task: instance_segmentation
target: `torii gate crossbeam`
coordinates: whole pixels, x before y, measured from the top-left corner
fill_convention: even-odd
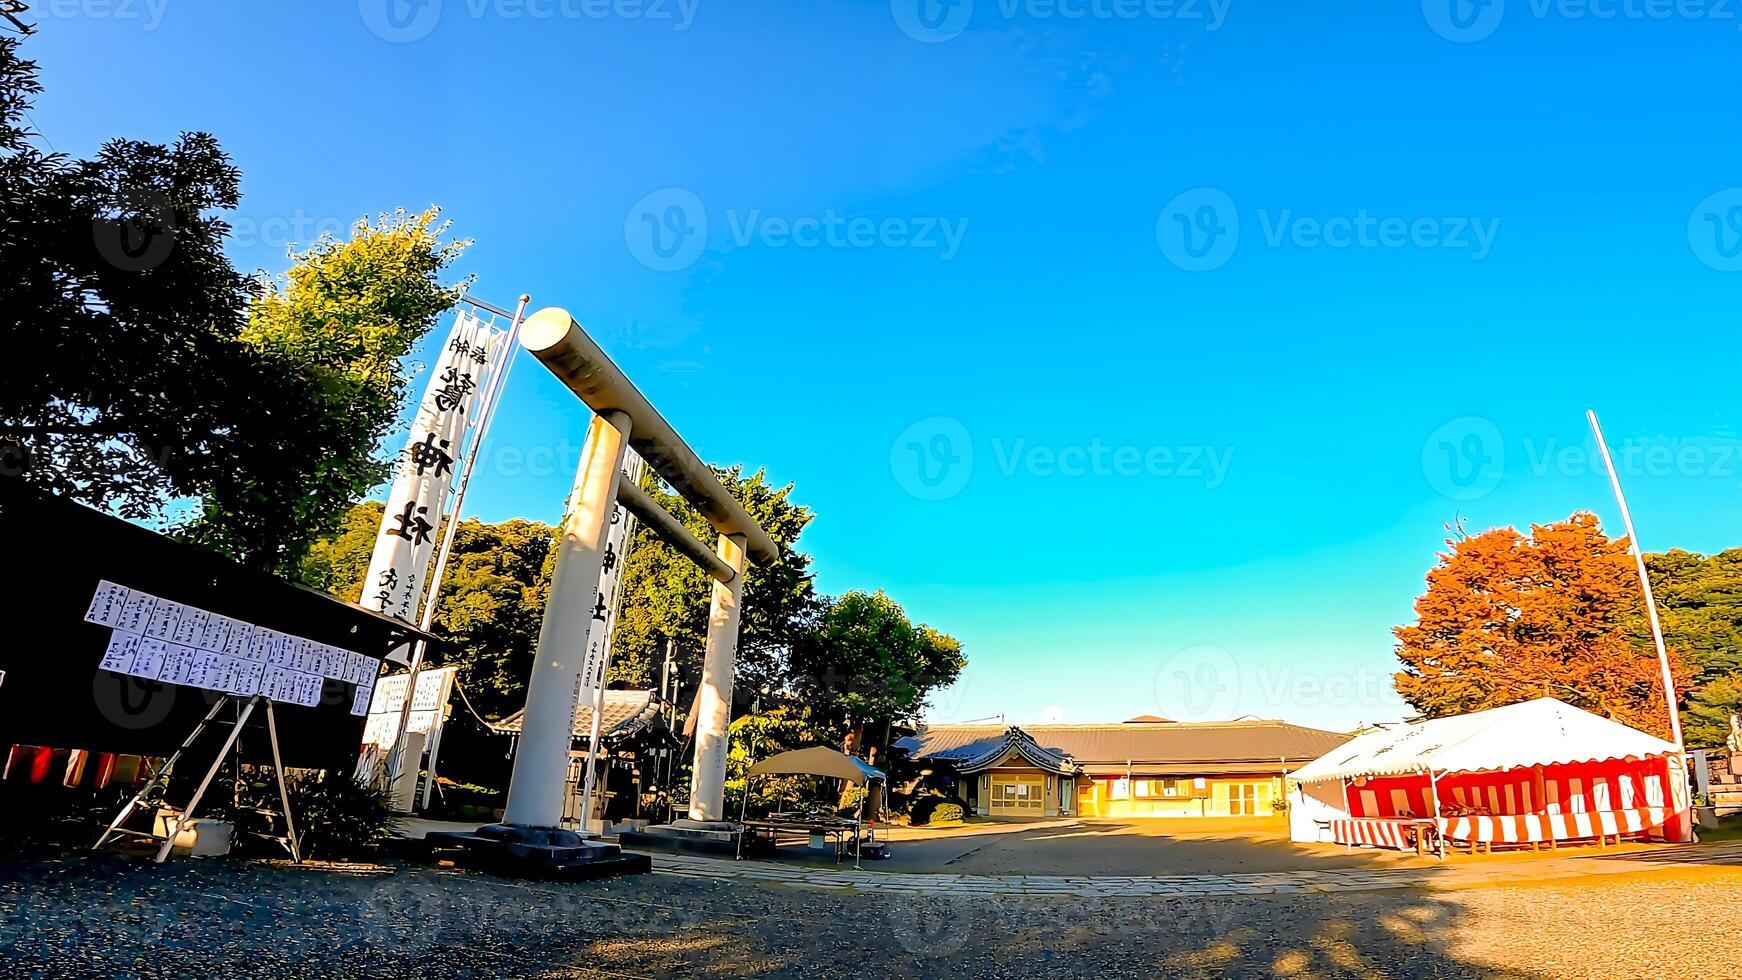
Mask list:
[[[560,534],[557,560],[534,664],[504,823],[514,827],[559,829],[573,719],[579,696],[581,663],[591,629],[605,535],[611,512],[619,502],[714,578],[698,712],[689,817],[703,823],[724,820],[723,790],[743,571],[746,558],[762,564],[780,560],[779,547],[641,393],[566,311],[549,307],[530,316],[521,328],[520,343],[595,412]],[[709,520],[719,537],[711,550],[638,488],[619,484],[625,448],[633,448],[655,472]]]

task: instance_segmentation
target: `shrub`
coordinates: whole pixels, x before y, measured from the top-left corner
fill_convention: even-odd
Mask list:
[[[390,835],[396,818],[392,808],[391,795],[386,789],[360,783],[347,773],[334,770],[318,775],[311,774],[292,780],[287,787],[292,812],[301,840],[303,857],[318,856],[323,858],[354,856],[377,845]]]
[[[945,802],[936,806],[932,811],[928,823],[937,824],[961,821],[964,816],[964,807],[952,802]]]

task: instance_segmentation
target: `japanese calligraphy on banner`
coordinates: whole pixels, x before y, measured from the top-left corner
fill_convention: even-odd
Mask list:
[[[473,427],[475,409],[502,336],[468,309],[460,311],[438,361],[411,429],[410,441],[398,464],[365,582],[361,604],[412,624],[418,619],[428,569],[436,547],[436,534],[466,436]]]
[[[368,714],[362,744],[380,746],[384,751],[392,749],[406,696],[408,674],[400,673],[381,678],[367,707]],[[439,724],[447,706],[458,667],[450,667],[420,671],[414,696],[407,731],[429,733]]]
[[[98,586],[84,619],[113,630],[100,668],[117,674],[246,697],[261,695],[278,702],[312,707],[319,704],[328,680],[356,685],[351,713],[360,716],[366,713],[379,662],[362,654],[322,644],[103,581]]]
[[[580,681],[581,704],[589,706],[594,704],[598,690],[606,683],[609,661],[611,636],[615,625],[617,589],[627,558],[627,550],[633,528],[631,515],[620,503],[613,510],[607,531],[598,587],[595,592],[594,605]],[[639,483],[644,470],[644,461],[632,450],[625,450],[624,466],[620,477],[621,481]]]

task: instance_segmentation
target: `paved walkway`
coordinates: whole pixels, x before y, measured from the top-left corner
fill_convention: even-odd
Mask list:
[[[1432,867],[1353,869],[1317,869],[1286,872],[1212,875],[1132,876],[909,874],[870,870],[798,868],[759,861],[736,861],[685,855],[655,854],[654,874],[707,880],[760,882],[816,889],[940,896],[1181,897],[1227,896],[1360,891],[1428,886],[1442,888],[1590,877],[1684,868],[1742,865],[1742,840],[1722,843],[1670,847],[1612,855],[1596,853],[1546,859],[1523,855],[1447,863]]]

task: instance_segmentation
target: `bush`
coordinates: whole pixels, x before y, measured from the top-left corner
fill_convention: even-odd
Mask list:
[[[334,770],[318,775],[310,774],[290,781],[287,788],[291,810],[299,833],[304,857],[352,857],[374,847],[389,836],[396,819],[388,790],[357,782],[349,773]]]
[[[946,802],[938,805],[932,810],[928,823],[937,824],[961,821],[964,816],[964,809],[962,805],[951,802]]]

